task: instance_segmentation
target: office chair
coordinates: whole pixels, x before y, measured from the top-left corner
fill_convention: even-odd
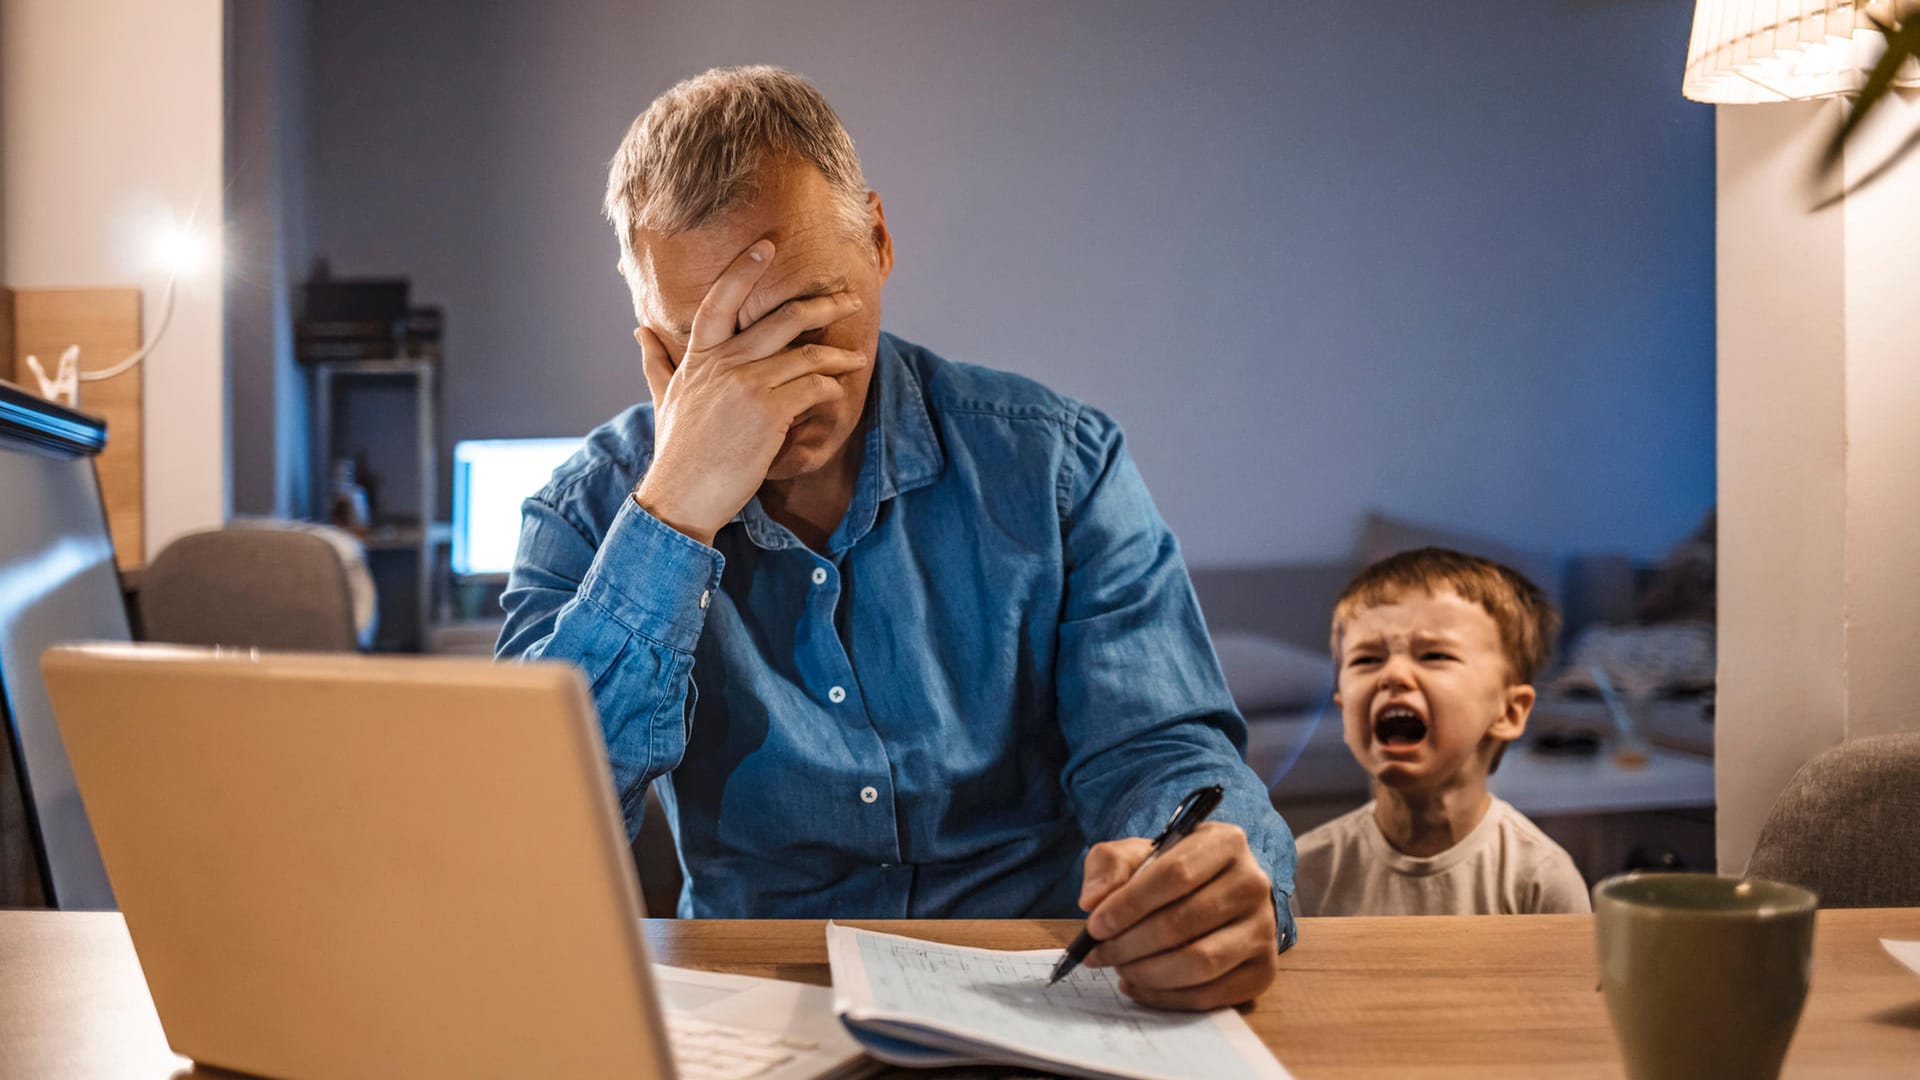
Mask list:
[[[248,525],[193,533],[176,539],[160,552],[143,574],[138,600],[145,640],[183,644],[246,647],[285,651],[356,651],[362,646],[345,562],[331,542],[306,531]]]
[[[1801,767],[1781,794],[1762,829],[1748,874],[1800,885],[1817,893],[1823,908],[1920,906],[1920,734],[1895,734],[1854,739],[1823,752]]]

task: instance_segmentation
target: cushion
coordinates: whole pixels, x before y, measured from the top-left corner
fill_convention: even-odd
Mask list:
[[[1243,714],[1311,709],[1326,701],[1332,692],[1334,669],[1331,657],[1325,651],[1312,651],[1259,635],[1233,631],[1224,631],[1213,635],[1213,644],[1235,702]]]

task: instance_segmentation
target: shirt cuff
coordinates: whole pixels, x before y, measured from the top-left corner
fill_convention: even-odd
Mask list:
[[[691,653],[703,629],[706,610],[718,588],[725,558],[716,550],[689,537],[644,511],[629,495],[609,529],[580,588],[580,596],[602,608],[631,629],[673,650]]]
[[[1275,906],[1277,947],[1279,952],[1284,953],[1297,944],[1298,936],[1297,925],[1290,901],[1290,895],[1276,889],[1272,893]]]

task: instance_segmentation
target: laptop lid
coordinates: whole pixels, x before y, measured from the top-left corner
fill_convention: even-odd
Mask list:
[[[497,665],[480,660],[294,655],[130,645],[50,649],[41,663],[73,769],[171,1048],[202,1063],[273,1075],[672,1075],[639,924],[640,908],[597,723],[580,673],[564,663]]]
[[[31,853],[22,866],[0,866],[0,905],[49,906],[68,909],[112,909],[116,904],[44,690],[38,660],[49,645],[82,640],[129,640],[125,603],[93,458],[106,444],[103,422],[38,399],[0,381],[0,744],[0,760],[13,775],[0,777],[0,834],[21,825]],[[7,861],[8,837],[0,835],[0,865]]]

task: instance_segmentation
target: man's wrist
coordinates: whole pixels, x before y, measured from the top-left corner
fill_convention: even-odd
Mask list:
[[[703,545],[711,547],[718,528],[705,528],[690,520],[673,505],[671,500],[661,499],[658,494],[647,490],[647,483],[644,477],[631,495],[636,506],[672,529]]]

